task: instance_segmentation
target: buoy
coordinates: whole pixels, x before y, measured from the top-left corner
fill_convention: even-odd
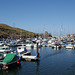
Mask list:
[[[8,69],[8,66],[6,66],[6,69]]]
[[[16,63],[19,64],[19,61]]]

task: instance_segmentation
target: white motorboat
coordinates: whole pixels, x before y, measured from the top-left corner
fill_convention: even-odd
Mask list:
[[[74,48],[72,44],[68,44],[67,46],[66,44],[66,49],[73,49]]]
[[[46,46],[51,47],[51,45],[52,41],[50,39],[48,42],[48,45]]]
[[[0,53],[5,52],[10,53],[8,52],[13,51],[8,47],[10,46],[4,46],[6,45],[0,47]]]
[[[28,42],[26,45],[26,48],[33,48],[33,43],[32,42]]]
[[[61,48],[61,46],[58,40],[57,42],[56,40],[55,44],[53,44],[52,48]]]
[[[10,46],[4,46],[6,45],[0,47],[0,53],[3,53],[4,58],[6,55],[6,54],[14,52],[12,51],[13,50],[8,47]]]
[[[28,51],[25,46],[21,46],[17,47],[17,53],[20,54],[22,55],[20,56],[26,55],[30,55],[31,53],[31,51]]]

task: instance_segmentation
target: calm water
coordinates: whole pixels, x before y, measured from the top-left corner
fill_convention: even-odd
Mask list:
[[[39,49],[40,55],[40,61],[38,62],[29,62],[21,61],[21,65],[17,67],[15,67],[7,71],[0,71],[0,75],[75,75],[75,50],[66,50],[65,48],[59,49],[61,50],[56,50],[49,47],[47,47]],[[32,55],[36,55],[36,49],[32,49],[32,51],[31,49]]]

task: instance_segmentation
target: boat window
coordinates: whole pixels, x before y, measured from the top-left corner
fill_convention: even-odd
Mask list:
[[[5,49],[4,47],[3,50]]]
[[[20,47],[19,49],[21,49]]]

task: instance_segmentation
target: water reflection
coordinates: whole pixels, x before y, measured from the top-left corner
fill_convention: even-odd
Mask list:
[[[51,48],[54,50],[61,50],[61,48]]]
[[[40,61],[37,61],[36,64],[36,72],[40,71],[39,70]]]
[[[40,61],[32,61],[30,62],[22,60],[21,63],[22,63],[22,67],[21,71],[25,72],[24,73],[23,75],[25,74],[26,75],[38,75],[39,71]]]
[[[72,49],[65,49],[68,51],[72,51]]]
[[[0,71],[0,75],[75,75],[75,70],[74,72],[75,68],[75,57],[74,59],[75,55],[75,50],[68,49],[66,50],[65,48],[57,49],[54,48],[54,49],[50,47],[42,47],[42,49],[41,47],[39,51],[40,53],[40,61],[35,62],[31,62],[21,61],[21,65],[18,67],[16,67],[10,70],[4,71]],[[31,51],[32,55],[36,55],[36,49],[31,49]]]
[[[21,68],[21,64],[19,65],[14,67],[7,70],[0,70],[0,75],[13,75],[17,74],[17,73]]]

